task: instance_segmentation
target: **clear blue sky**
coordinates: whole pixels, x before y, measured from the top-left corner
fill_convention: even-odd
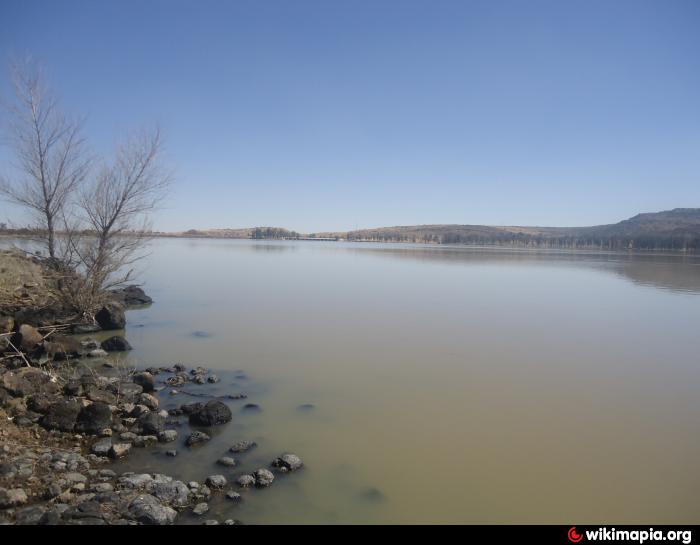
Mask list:
[[[639,212],[681,207],[700,207],[700,4],[697,0],[403,1],[280,1],[248,0],[68,1],[4,0],[0,1],[0,59],[29,52],[45,64],[67,110],[88,115],[87,133],[97,151],[108,151],[124,131],[157,121],[167,136],[169,160],[177,176],[176,190],[154,226],[165,229],[275,225],[306,231],[405,224],[456,223],[543,225],[581,225],[613,222]],[[5,204],[0,204],[0,221],[16,212]],[[0,92],[8,92],[7,72],[1,72]],[[0,169],[7,165],[7,151],[0,151]]]

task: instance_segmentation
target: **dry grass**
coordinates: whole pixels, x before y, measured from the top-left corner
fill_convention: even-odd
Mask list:
[[[42,267],[29,258],[17,251],[6,250],[0,252],[0,305],[5,304],[21,303],[33,298],[33,296],[45,291],[45,281]]]

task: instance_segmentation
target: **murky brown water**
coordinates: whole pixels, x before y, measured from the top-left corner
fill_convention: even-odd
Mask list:
[[[292,450],[306,461],[305,470],[279,479],[270,489],[248,492],[243,503],[235,508],[223,500],[212,502],[213,515],[253,523],[601,523],[698,523],[700,436],[700,258],[336,243],[191,240],[157,240],[145,270],[146,288],[157,303],[130,313],[127,335],[135,350],[128,356],[141,365],[198,364],[220,370],[219,393],[245,392],[264,409],[258,414],[240,413],[243,402],[231,401],[235,421],[218,429],[208,446],[190,451],[179,442],[177,459],[166,458],[161,450],[136,452],[131,461],[189,479],[220,472],[230,477],[266,464],[278,453]],[[241,471],[224,469],[214,463],[238,439],[256,439],[260,448],[240,458]],[[176,405],[192,399],[163,395]],[[297,410],[300,404],[314,404],[311,411]],[[248,378],[234,378],[241,369]]]

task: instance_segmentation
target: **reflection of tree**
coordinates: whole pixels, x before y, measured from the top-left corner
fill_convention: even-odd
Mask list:
[[[669,290],[700,293],[700,256],[645,254],[587,251],[572,251],[552,249],[505,249],[492,247],[470,248],[462,247],[436,246],[429,247],[411,246],[403,247],[371,245],[353,245],[345,247],[349,251],[392,259],[403,259],[427,262],[436,262],[458,266],[508,264],[540,266],[559,266],[590,269],[617,274],[633,283]]]

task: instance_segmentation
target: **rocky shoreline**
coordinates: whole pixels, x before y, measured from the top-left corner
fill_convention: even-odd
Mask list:
[[[119,461],[128,458],[134,449],[148,449],[159,443],[173,446],[164,454],[177,457],[177,448],[202,448],[210,439],[211,428],[232,425],[233,416],[229,404],[247,398],[242,392],[216,396],[202,392],[195,394],[207,400],[182,404],[167,411],[161,408],[164,394],[172,401],[187,385],[216,385],[220,377],[201,366],[188,369],[181,364],[137,371],[114,364],[104,357],[110,352],[131,349],[122,335],[115,335],[101,342],[55,333],[48,335],[31,324],[15,322],[29,314],[19,314],[3,320],[5,343],[0,348],[0,523],[27,525],[162,525],[179,523],[184,514],[201,518],[203,524],[238,524],[238,520],[207,517],[209,501],[218,495],[235,504],[254,489],[270,487],[279,477],[304,467],[299,456],[283,452],[266,467],[241,469],[238,459],[257,445],[252,441],[240,441],[230,446],[230,454],[219,459],[220,473],[203,475],[199,481],[184,482],[163,473],[119,472]],[[136,296],[142,305],[148,302],[141,289],[121,289],[122,300],[107,303],[96,318],[100,329],[124,328],[124,310]],[[193,431],[182,435],[179,430],[185,422]],[[85,328],[71,328],[78,333],[85,333]]]

